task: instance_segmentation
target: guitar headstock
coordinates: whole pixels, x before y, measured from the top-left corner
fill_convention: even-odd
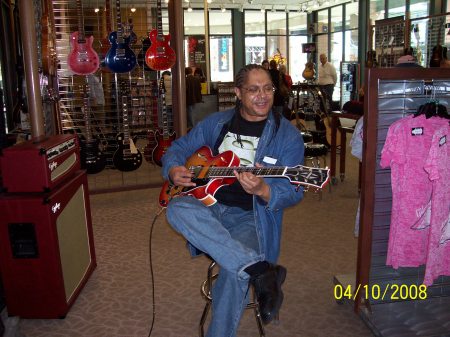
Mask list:
[[[327,168],[317,168],[300,165],[293,167],[288,167],[284,175],[289,178],[292,184],[301,185],[306,187],[323,188],[330,179],[330,170]]]

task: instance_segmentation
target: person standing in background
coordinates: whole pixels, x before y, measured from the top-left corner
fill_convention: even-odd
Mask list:
[[[165,98],[165,104],[166,106],[171,108],[172,104],[172,81],[171,72],[166,70],[162,73],[162,77],[164,86]]]
[[[193,75],[193,71],[191,67],[185,67],[186,83],[186,96],[187,118],[187,127],[191,129],[194,125],[193,111],[196,103],[198,103],[202,101],[201,87],[201,83],[198,77]]]
[[[273,111],[280,114],[280,115],[283,114],[285,99],[281,94],[280,91],[280,71],[277,69],[278,65],[276,61],[275,60],[271,60],[269,64],[269,71],[272,81],[273,85],[275,88],[274,98],[273,103]]]
[[[280,74],[284,80],[285,83],[289,90],[293,89],[292,88],[293,82],[291,77],[287,72],[287,70],[286,65],[282,64],[278,66],[280,67],[279,68]]]
[[[269,70],[269,63],[267,59],[266,59],[264,60],[263,60],[261,64],[264,69]]]
[[[329,97],[328,98],[329,102],[331,103],[333,95],[334,88],[337,82],[337,76],[335,67],[329,62],[325,54],[320,54],[320,61],[321,63],[318,68],[318,83],[321,87],[322,92]]]

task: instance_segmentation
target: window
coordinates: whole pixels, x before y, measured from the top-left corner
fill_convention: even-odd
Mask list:
[[[209,34],[212,35],[216,34],[221,35],[232,35],[232,16],[230,10],[225,10],[224,12],[216,10],[209,10]]]
[[[350,30],[345,32],[345,40],[344,55],[344,59],[345,61],[356,62],[358,61],[358,30]]]
[[[246,35],[251,34],[259,34],[264,35],[265,33],[265,14],[260,11],[245,11],[244,13],[245,29],[245,33]]]
[[[303,53],[302,50],[302,44],[308,42],[307,31],[307,13],[290,12],[288,16],[289,21],[289,35],[288,39],[289,43],[288,66],[288,71],[291,76],[294,83],[296,83],[304,80],[302,73],[305,68],[305,64],[309,61],[311,54]]]
[[[359,12],[358,3],[347,3],[345,7],[345,28],[348,29],[358,29],[358,14]]]
[[[246,36],[245,39],[245,63],[248,64],[253,63],[257,64],[261,64],[263,60],[267,58],[266,56],[265,43],[265,36]]]
[[[388,0],[388,18],[390,18],[404,15],[406,11],[406,0]]]
[[[212,10],[208,12],[210,42],[209,40],[210,70],[210,77],[211,81],[233,81],[233,60],[232,37],[231,10],[225,10],[225,12],[218,10]],[[205,21],[203,9],[190,12],[184,11],[185,55],[185,62],[186,66],[201,68],[206,75],[206,64]]]
[[[427,0],[426,2],[422,0],[410,0],[410,19],[424,17],[428,16],[429,10],[429,4],[430,4]],[[450,1],[448,1],[449,6],[450,5]]]
[[[284,12],[269,12],[271,11],[267,12],[267,35],[286,35],[286,13]]]
[[[342,6],[338,6],[336,7],[332,7],[331,10],[331,26],[329,31],[331,32],[342,31]],[[355,3],[356,5],[358,4],[356,3]]]
[[[328,21],[328,9],[324,10],[322,10],[317,12],[317,20],[318,24],[316,33],[319,34],[323,33],[327,33],[329,32]]]
[[[291,76],[294,83],[304,80],[302,73],[305,68],[305,64],[310,60],[311,54],[303,53],[301,48],[302,44],[307,42],[307,35],[301,36],[290,36],[289,39],[289,60],[288,58],[289,73]]]
[[[233,81],[233,57],[232,38],[229,36],[211,36],[210,41],[210,54],[211,76],[211,81],[215,82],[220,81],[225,82],[229,81]]]

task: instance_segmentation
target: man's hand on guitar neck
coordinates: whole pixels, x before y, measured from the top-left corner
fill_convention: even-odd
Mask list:
[[[174,166],[176,167],[172,167],[169,171],[169,178],[170,182],[177,186],[183,186],[188,187],[190,186],[195,187],[196,185],[193,181],[192,183],[193,174],[192,172],[188,170],[185,166]]]
[[[265,182],[263,178],[255,176],[255,175],[249,172],[243,172],[239,173],[236,171],[234,171],[235,176],[240,183],[243,188],[247,193],[261,197],[264,201],[269,202],[270,198],[270,189],[269,185]],[[264,167],[260,164],[256,163],[256,167]]]

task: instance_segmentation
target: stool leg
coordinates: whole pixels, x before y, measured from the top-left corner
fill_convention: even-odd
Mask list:
[[[254,308],[255,317],[257,324],[259,332],[260,337],[265,337],[265,332],[262,320],[258,306],[257,304]]]
[[[211,304],[208,300],[205,305],[205,307],[202,314],[199,326],[199,335],[200,337],[204,337],[204,326],[206,319],[208,315]]]

